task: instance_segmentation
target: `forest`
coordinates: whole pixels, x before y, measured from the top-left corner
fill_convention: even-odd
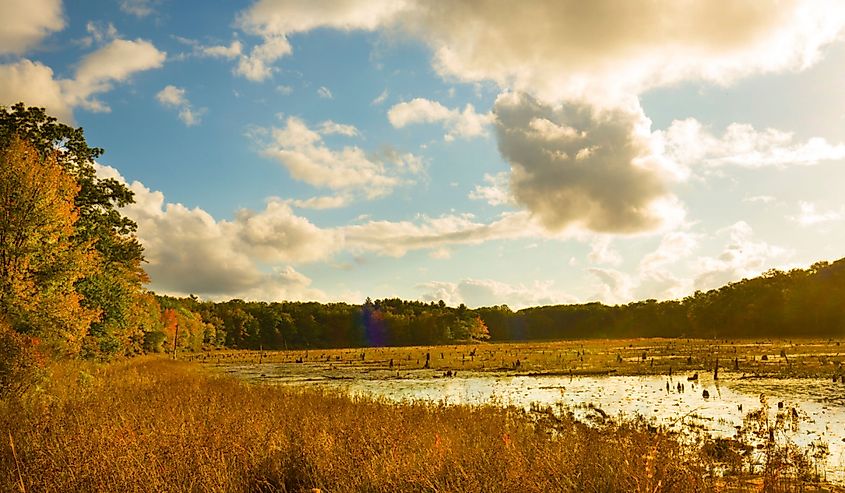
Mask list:
[[[6,367],[31,364],[37,357],[104,359],[150,352],[212,350],[218,348],[278,349],[449,344],[458,341],[511,341],[598,338],[662,337],[728,338],[809,337],[838,338],[845,336],[845,260],[819,262],[806,269],[774,270],[706,292],[697,292],[681,300],[648,300],[613,306],[596,303],[537,307],[514,311],[505,305],[479,308],[395,299],[366,300],[360,305],[346,303],[229,301],[221,302],[158,295],[144,288],[149,281],[143,269],[143,249],[134,234],[137,225],[121,214],[121,207],[133,202],[132,192],[118,180],[98,178],[93,163],[104,151],[87,145],[82,129],[66,126],[39,109],[20,104],[0,108],[0,314],[0,343]]]

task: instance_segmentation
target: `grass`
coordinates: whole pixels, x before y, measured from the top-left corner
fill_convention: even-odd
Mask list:
[[[718,360],[721,374],[730,373],[737,376],[806,377],[828,378],[845,376],[845,345],[835,340],[784,340],[742,341],[687,339],[647,339],[609,340],[595,339],[591,340],[511,343],[483,343],[439,346],[271,351],[228,350],[184,355],[188,359],[210,364],[295,363],[301,359],[305,373],[314,369],[348,370],[352,373],[359,371],[392,370],[400,375],[424,370],[427,353],[430,357],[429,370],[443,372],[451,370],[480,372],[501,371],[525,374],[538,373],[643,375],[676,372],[712,372]]]
[[[319,488],[322,492],[453,491],[529,492],[538,491],[639,492],[733,491],[743,482],[730,485],[709,475],[707,457],[697,448],[682,444],[676,436],[633,422],[594,428],[548,413],[529,414],[513,408],[452,406],[412,403],[398,405],[311,390],[249,384],[234,378],[208,372],[198,365],[151,357],[104,365],[66,363],[52,368],[44,387],[19,399],[0,401],[0,437],[7,443],[0,447],[0,491],[213,491],[228,492],[273,491],[299,492]]]

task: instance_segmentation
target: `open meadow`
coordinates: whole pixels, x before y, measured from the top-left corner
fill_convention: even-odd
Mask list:
[[[518,407],[494,405],[445,405],[422,402],[395,403],[312,388],[257,385],[194,365],[157,356],[104,365],[71,363],[53,366],[43,385],[25,397],[0,404],[0,428],[6,444],[0,451],[0,488],[4,491],[245,491],[420,491],[636,491],[640,492],[737,491],[845,491],[834,485],[815,483],[811,460],[778,440],[767,444],[761,466],[750,477],[739,455],[744,450],[724,441],[685,442],[678,434],[637,420],[587,424],[540,407],[530,413]]]

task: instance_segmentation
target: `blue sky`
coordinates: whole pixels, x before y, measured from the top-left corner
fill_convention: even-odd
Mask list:
[[[505,12],[495,0],[440,2],[260,0],[251,2],[148,0],[91,1],[11,0],[0,6],[0,15],[13,21],[0,28],[0,104],[26,103],[45,107],[64,121],[84,127],[89,143],[107,149],[97,166],[101,175],[121,178],[135,191],[137,202],[123,211],[138,222],[154,291],[219,299],[362,301],[366,296],[446,301],[451,304],[524,306],[557,303],[677,298],[776,268],[793,268],[845,256],[845,206],[840,189],[845,179],[845,97],[843,93],[845,6],[825,0],[694,2],[617,2],[535,1]]]

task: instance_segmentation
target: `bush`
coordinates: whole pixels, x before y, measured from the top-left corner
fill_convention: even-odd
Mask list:
[[[12,329],[8,324],[0,322],[0,398],[21,395],[38,382],[43,376],[44,359],[38,349],[40,341],[36,338],[21,334]]]

